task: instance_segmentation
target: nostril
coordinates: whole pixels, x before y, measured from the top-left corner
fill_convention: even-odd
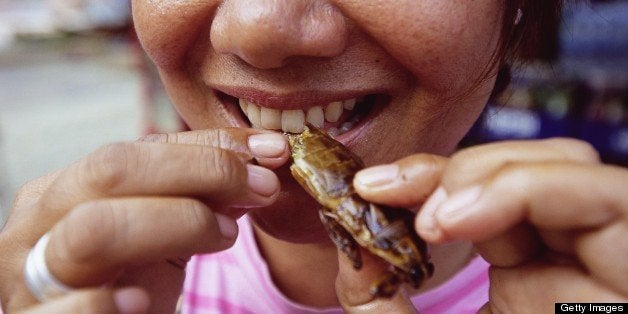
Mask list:
[[[260,44],[257,48],[249,49],[238,49],[240,50],[233,49],[236,51],[235,55],[236,55],[245,62],[257,68],[262,69],[268,69],[279,68],[283,66],[286,58],[288,57],[288,54],[281,54],[278,50],[271,47],[266,47]]]
[[[210,34],[210,40],[215,52],[223,54],[231,54],[236,56],[245,62],[257,68],[266,69],[270,68],[281,67],[285,58],[289,55],[289,45],[294,35],[288,33],[286,29],[280,25],[276,25],[278,21],[271,21],[269,16],[260,15],[242,14],[235,16],[225,13],[226,16],[217,15],[212,26]]]
[[[233,0],[218,8],[211,27],[210,38],[214,50],[219,53],[236,55],[245,62],[257,68],[265,69],[282,67],[288,58],[301,56],[316,57],[332,57],[338,55],[344,51],[346,42],[346,27],[343,16],[340,11],[328,4],[308,3],[312,1],[274,1],[265,5],[263,3],[270,0],[263,0],[254,4],[243,0]]]

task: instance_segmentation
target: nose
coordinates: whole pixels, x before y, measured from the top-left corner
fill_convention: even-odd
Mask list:
[[[341,54],[345,48],[347,33],[344,17],[340,11],[326,0],[226,0],[217,10],[211,26],[210,38],[213,48],[219,53],[232,54],[237,56],[252,66],[263,69],[277,68],[283,66],[288,58],[298,56],[321,57],[331,57]]]

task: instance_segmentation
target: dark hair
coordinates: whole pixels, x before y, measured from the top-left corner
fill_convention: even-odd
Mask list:
[[[524,62],[536,59],[551,59],[554,53],[547,50],[556,50],[547,47],[556,45],[558,28],[561,17],[563,0],[505,0],[506,4],[502,24],[502,31],[498,45],[493,57],[492,63],[488,65],[487,75],[490,75],[490,71],[496,64],[500,65],[495,85],[490,98],[493,98],[501,93],[509,84],[511,75],[510,66],[516,62]],[[521,17],[519,23],[515,24],[519,10],[521,10]]]
[[[502,31],[500,45],[497,52],[501,57],[499,61],[513,62],[517,60],[527,60],[539,58],[542,53],[544,44],[551,42],[555,42],[557,30],[561,17],[563,0],[506,0],[507,4],[513,3],[515,5],[507,5],[502,24]],[[522,14],[520,21],[516,26],[514,22],[518,14],[518,10],[521,10]]]

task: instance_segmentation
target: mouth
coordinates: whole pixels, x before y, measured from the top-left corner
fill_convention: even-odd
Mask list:
[[[389,101],[390,97],[382,93],[371,92],[365,93],[322,94],[310,93],[293,94],[286,96],[278,96],[252,91],[231,90],[223,88],[214,90],[214,94],[225,106],[227,111],[235,115],[238,126],[270,130],[282,131],[288,133],[302,133],[306,122],[325,131],[338,140],[345,142],[356,137],[360,130],[364,128],[372,118],[376,116]]]

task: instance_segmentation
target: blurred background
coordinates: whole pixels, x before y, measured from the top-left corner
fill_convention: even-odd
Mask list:
[[[135,139],[146,133],[174,131],[182,127],[167,98],[152,66],[140,49],[131,26],[128,0],[0,0],[0,227],[4,223],[15,193],[24,183],[77,160],[105,143]],[[549,39],[526,67],[514,69],[512,84],[502,96],[490,103],[488,109],[462,143],[467,146],[498,140],[566,136],[580,138],[592,143],[607,162],[628,166],[628,1],[624,0],[583,2],[568,5],[562,20],[547,31]]]
[[[607,1],[569,1],[561,21],[557,21],[556,26],[548,31],[552,32],[527,67],[514,69],[514,77],[507,91],[489,105],[484,117],[477,123],[468,135],[463,145],[469,145],[507,139],[543,138],[561,136],[578,138],[588,141],[598,149],[604,161],[628,167],[628,0]]]
[[[179,121],[171,108],[154,70],[139,47],[130,23],[130,9],[128,0],[0,0],[0,227],[4,224],[16,191],[26,182],[69,164],[106,143],[133,140],[141,135],[158,131],[172,131],[180,128]]]

